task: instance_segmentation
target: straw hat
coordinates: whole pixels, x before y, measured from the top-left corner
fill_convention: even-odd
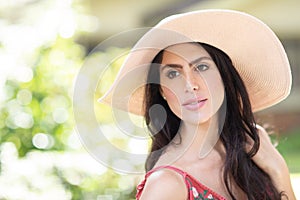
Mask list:
[[[115,81],[111,87],[98,101],[107,103],[112,106],[139,115],[143,115],[143,108],[144,88],[150,64],[159,51],[171,45],[186,42],[200,42],[209,44],[218,48],[225,52],[232,60],[233,64],[242,78],[248,91],[253,111],[258,111],[271,106],[281,101],[287,97],[290,92],[292,79],[290,67],[288,59],[282,44],[272,30],[265,24],[253,16],[241,12],[229,10],[202,10],[175,15],[168,17],[149,30],[136,44],[130,52],[122,66]]]

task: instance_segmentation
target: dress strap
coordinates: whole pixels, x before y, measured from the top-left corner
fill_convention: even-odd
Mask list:
[[[148,177],[153,173],[159,170],[166,169],[168,169],[180,174],[183,178],[188,191],[188,195],[187,199],[189,200],[204,199],[227,200],[226,199],[208,187],[199,182],[198,180],[186,172],[180,169],[173,166],[160,166],[154,168],[146,173],[145,176],[144,180],[137,186],[137,190],[136,199],[139,200],[143,190]]]
[[[147,172],[146,177],[150,176],[153,172],[163,169],[169,169],[175,171],[180,174],[184,177],[186,177],[187,173],[180,169],[173,166],[169,166],[165,165],[167,166],[160,166],[156,167],[151,170]]]

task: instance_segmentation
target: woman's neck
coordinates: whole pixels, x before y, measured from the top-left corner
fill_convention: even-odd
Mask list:
[[[158,161],[157,165],[166,165],[182,160],[189,162],[191,162],[209,157],[214,151],[214,155],[218,155],[223,158],[225,154],[225,149],[222,143],[219,139],[220,135],[220,130],[222,130],[219,126],[217,117],[212,117],[209,121],[199,124],[194,124],[182,122],[180,127],[179,132],[175,137],[165,149],[163,154]]]
[[[187,147],[190,152],[197,152],[197,153],[200,159],[206,156],[214,147],[219,139],[220,133],[219,134],[218,122],[219,121],[214,118],[210,118],[212,119],[204,123],[199,124],[199,125],[183,123],[181,134],[183,144],[186,145],[190,143]]]

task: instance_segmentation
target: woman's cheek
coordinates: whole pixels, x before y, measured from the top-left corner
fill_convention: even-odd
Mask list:
[[[164,86],[162,90],[163,92],[163,96],[167,97],[166,98],[166,102],[167,100],[168,104],[172,111],[177,113],[178,111],[181,112],[181,105],[179,96],[175,93],[177,92],[169,88],[165,87]]]
[[[211,82],[209,89],[209,93],[210,97],[213,101],[212,108],[214,110],[218,110],[223,102],[225,97],[225,89],[222,81],[217,79],[213,82]]]
[[[178,99],[176,94],[175,91],[169,88],[165,87],[163,87],[163,93],[166,98],[168,101],[168,102],[171,101],[169,102],[177,101],[177,99]]]

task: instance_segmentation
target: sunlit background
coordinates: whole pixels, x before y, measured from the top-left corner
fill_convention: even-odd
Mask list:
[[[296,195],[300,199],[300,59],[300,1],[296,0],[253,0],[249,1],[231,0],[164,0],[157,1],[117,0],[112,1],[94,0],[0,0],[0,199],[14,200],[75,199],[119,200],[128,199],[134,199],[136,185],[141,180],[142,176],[119,173],[97,162],[86,150],[81,143],[75,128],[72,107],[73,84],[77,74],[85,58],[96,45],[107,38],[122,31],[139,27],[152,26],[166,16],[177,13],[207,8],[228,8],[247,12],[261,19],[273,29],[282,41],[287,51],[292,68],[293,76],[293,87],[292,92],[288,99],[277,106],[257,114],[258,121],[277,134],[278,149],[283,155],[289,166]],[[146,151],[145,146],[113,133],[109,137],[113,144],[129,151]],[[110,128],[112,121],[100,107],[95,105],[99,120],[106,128]],[[119,49],[112,49],[106,52],[99,53],[95,62],[101,62],[101,58],[111,58]],[[120,64],[116,63],[111,73],[107,78],[107,82],[111,82]],[[100,88],[96,95],[101,95]]]

